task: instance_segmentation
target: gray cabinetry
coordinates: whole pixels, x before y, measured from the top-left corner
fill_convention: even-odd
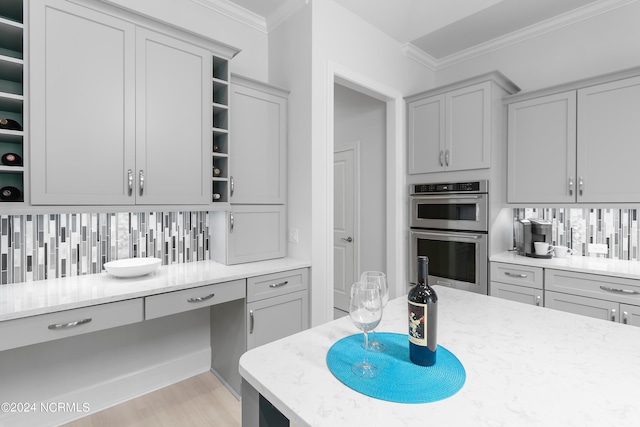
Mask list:
[[[508,165],[507,194],[509,203],[589,203],[593,202],[632,203],[640,202],[640,195],[633,181],[628,179],[628,171],[636,169],[640,150],[637,142],[640,131],[640,77],[640,68],[624,72],[546,90],[507,98],[508,110]]]
[[[495,262],[491,262],[490,273],[490,295],[497,297],[519,302],[525,303],[530,305],[543,306],[543,269],[538,267],[533,267],[501,263]]]

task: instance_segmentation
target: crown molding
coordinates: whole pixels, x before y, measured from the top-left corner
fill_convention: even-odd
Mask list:
[[[403,51],[406,55],[415,59],[433,71],[437,71],[473,58],[487,54],[524,41],[580,22],[636,2],[640,0],[600,0],[569,12],[513,32],[440,59],[435,59],[412,45],[414,49],[404,49],[409,43],[403,46]],[[425,63],[415,57],[420,57],[420,52],[430,59],[430,63]]]
[[[191,0],[191,1],[237,21],[264,33],[268,33],[267,24],[265,18],[233,3],[226,0]]]
[[[401,49],[404,54],[408,57],[416,61],[422,65],[426,67],[432,71],[437,71],[438,67],[438,61],[434,58],[425,52],[409,42],[402,45]]]
[[[268,32],[272,31],[294,14],[299,10],[309,3],[309,0],[289,0],[280,6],[279,6],[277,10],[267,17],[267,28]]]

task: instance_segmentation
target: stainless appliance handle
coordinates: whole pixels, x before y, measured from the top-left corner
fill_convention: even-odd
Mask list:
[[[468,199],[479,199],[483,198],[483,194],[475,194],[471,195],[457,195],[453,196],[441,195],[433,195],[435,196],[428,195],[424,195],[414,196],[414,199],[419,201],[426,200],[424,201],[433,200],[448,200],[452,201]]]
[[[470,235],[453,232],[451,233],[444,233],[432,232],[430,231],[423,234],[426,236],[450,237],[453,237],[457,239],[455,240],[466,239],[474,239],[476,240],[481,238],[481,236],[477,235]]]
[[[639,292],[635,290],[624,289],[614,288],[606,286],[600,286],[600,289],[610,292],[627,294],[636,295],[640,294],[640,292]]]
[[[62,324],[54,324],[48,325],[48,329],[52,330],[56,330],[65,329],[82,325],[88,323],[92,321],[92,318],[86,318],[81,320],[70,322]]]

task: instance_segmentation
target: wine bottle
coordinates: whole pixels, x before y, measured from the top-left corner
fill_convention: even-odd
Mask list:
[[[218,193],[213,193],[213,200],[217,200],[221,199],[221,195]]]
[[[2,156],[1,160],[2,164],[9,166],[22,166],[22,159],[18,154],[12,153],[7,153]]]
[[[2,118],[0,118],[0,129],[10,130],[21,131],[23,130],[22,126],[16,121],[12,119]]]
[[[411,361],[415,364],[423,366],[430,366],[436,364],[437,336],[437,295],[433,288],[428,285],[428,258],[425,256],[418,256],[418,283],[408,292],[409,345]]]
[[[10,186],[7,186],[0,188],[0,200],[5,201],[16,201],[20,199],[21,197],[21,191],[17,188]]]
[[[213,175],[216,176],[220,176],[221,172],[221,170],[217,167],[214,165],[213,170]]]

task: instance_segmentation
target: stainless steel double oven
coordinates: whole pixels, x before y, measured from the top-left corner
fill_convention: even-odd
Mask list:
[[[429,257],[429,284],[434,285],[442,285],[483,294],[487,294],[488,284],[487,264],[488,244],[488,184],[487,180],[468,182],[427,184],[414,184],[410,186],[410,281],[414,284],[417,280],[417,256],[425,256]]]

